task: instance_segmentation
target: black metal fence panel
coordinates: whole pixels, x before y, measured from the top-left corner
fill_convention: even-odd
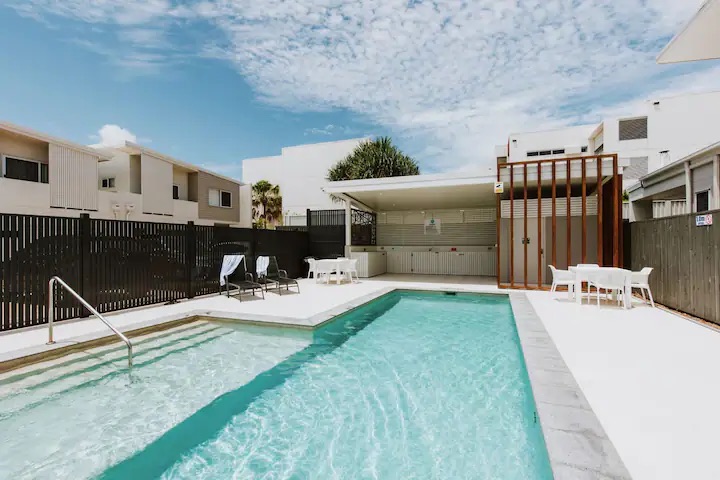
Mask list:
[[[311,255],[317,258],[330,258],[345,255],[345,210],[307,210],[307,229],[309,237]],[[351,245],[376,245],[377,239],[376,234],[377,214],[353,209],[351,217],[352,224],[351,229]]]
[[[258,255],[276,256],[281,267],[294,277],[302,276],[305,271],[303,259],[309,255],[308,233],[304,232],[245,229],[162,223],[91,219],[86,215],[76,218],[0,214],[0,331],[47,323],[48,280],[55,275],[59,276],[101,312],[106,312],[172,301],[218,292],[220,267],[224,254],[246,254],[247,271],[255,273],[255,260]],[[67,293],[58,289],[56,293],[55,320],[74,318],[88,313]]]

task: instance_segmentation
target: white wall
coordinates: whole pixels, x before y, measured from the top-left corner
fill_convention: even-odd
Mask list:
[[[681,159],[720,140],[720,129],[712,119],[716,118],[720,109],[720,92],[708,92],[666,98],[650,99],[637,111],[626,117],[607,119],[603,121],[605,153],[618,153],[620,158],[629,158],[648,157],[648,174],[668,163]],[[619,141],[619,121],[628,118],[644,117],[648,117],[648,139],[642,139]],[[660,152],[668,150],[668,154],[663,164]]]
[[[281,155],[243,160],[243,182],[252,184],[264,179],[279,186],[283,200],[283,211],[285,215],[304,215],[307,209],[335,209],[340,208],[322,189],[327,183],[326,178],[328,170],[336,163],[352,152],[357,145],[365,139],[348,140],[305,145],[283,148]]]
[[[513,162],[537,159],[562,158],[568,156],[580,156],[580,147],[587,146],[591,134],[597,125],[583,125],[560,129],[534,132],[530,132],[511,134],[509,138],[509,161]],[[568,150],[566,154],[537,157],[527,157],[527,151],[550,150],[556,149],[564,149]],[[577,151],[571,151],[573,146]]]

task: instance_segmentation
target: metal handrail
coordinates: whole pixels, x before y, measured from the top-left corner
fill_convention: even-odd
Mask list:
[[[58,283],[70,293],[86,308],[103,322],[107,326],[126,344],[128,351],[128,365],[131,369],[133,365],[133,347],[131,342],[128,338],[109,322],[94,308],[84,299],[59,277],[54,276],[48,281],[49,295],[48,307],[49,305],[48,325],[49,339],[47,344],[54,344],[53,331],[53,326],[55,313],[54,304],[54,284]]]

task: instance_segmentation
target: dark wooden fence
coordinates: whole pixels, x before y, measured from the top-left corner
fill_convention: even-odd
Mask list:
[[[650,285],[656,301],[671,308],[720,324],[720,225],[696,226],[696,214],[685,215],[635,222],[629,224],[629,234],[625,240],[630,243],[630,266],[635,272],[646,266],[655,268],[650,277]],[[716,221],[720,221],[720,211],[711,212]]]
[[[302,276],[305,269],[304,259],[309,253],[308,234],[304,232],[243,229],[177,224],[91,219],[86,215],[79,218],[49,217],[8,214],[0,214],[0,331],[47,323],[47,290],[50,277],[57,274],[100,311],[105,312],[173,301],[218,292],[220,266],[224,253],[246,254],[248,272],[254,272],[256,256],[273,254],[290,276]],[[83,309],[63,291],[56,291],[56,319],[61,320],[83,315]]]

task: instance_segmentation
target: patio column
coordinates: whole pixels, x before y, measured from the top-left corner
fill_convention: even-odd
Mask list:
[[[349,200],[345,200],[345,256],[349,258],[350,256],[350,248],[352,244],[352,237],[351,239],[352,231],[352,213],[351,204]]]
[[[684,164],[685,176],[685,188],[686,196],[685,194],[686,204],[686,213],[693,213],[693,198],[692,172],[690,167],[690,163],[686,161]]]
[[[720,209],[720,154],[714,156],[713,161],[713,172],[712,195],[712,209]]]

